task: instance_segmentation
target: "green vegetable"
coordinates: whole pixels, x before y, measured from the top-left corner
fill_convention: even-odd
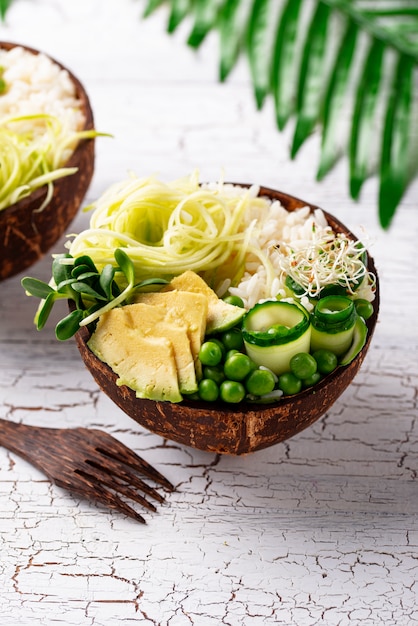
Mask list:
[[[359,299],[354,300],[354,304],[357,312],[359,316],[360,316],[365,320],[369,319],[373,314],[373,305],[368,301],[364,299]]]
[[[277,301],[267,301],[256,305],[244,316],[242,331],[246,351],[252,360],[256,363],[267,367],[275,373],[280,374],[289,370],[290,359],[299,352],[309,352],[311,329],[308,313],[301,305]]]
[[[301,297],[305,295],[305,290],[303,286],[298,283],[288,274],[286,277],[285,281],[285,285],[290,292],[295,295]]]
[[[339,356],[345,353],[351,343],[353,335],[355,322],[357,316],[354,303],[349,297],[334,295],[320,299],[317,304],[311,317],[312,330],[311,337],[311,351],[315,351],[322,348],[330,350]]]
[[[213,336],[209,336],[207,340],[217,344],[219,347],[221,351],[222,355],[222,359],[224,359],[226,354],[227,350],[225,346],[222,341],[217,337]]]
[[[365,279],[373,291],[375,278],[367,269],[367,254],[366,249],[360,241],[355,241],[343,233],[336,233],[329,227],[321,228],[313,224],[312,229],[312,237],[306,246],[294,248],[289,244],[284,244],[280,247],[282,254],[280,261],[281,268],[286,275],[285,284],[288,289],[299,298],[306,296],[312,299],[322,298],[325,294],[335,293],[353,296]]]
[[[325,375],[330,373],[337,367],[338,363],[337,357],[334,352],[324,349],[317,349],[312,355],[315,360],[317,364],[317,368],[320,373]]]
[[[199,384],[198,389],[199,398],[204,401],[213,402],[217,400],[219,395],[219,388],[216,382],[210,378],[206,378],[201,380]]]
[[[77,168],[64,167],[69,155],[74,151],[79,141],[83,139],[90,139],[100,134],[93,130],[68,133],[56,116],[44,114],[22,116],[11,118],[5,118],[0,121],[0,210],[8,207],[28,196],[35,190],[47,185],[47,194],[38,211],[42,211],[51,199],[53,191],[53,181],[75,173]]]
[[[199,353],[199,359],[203,365],[212,366],[217,366],[221,362],[223,354],[221,349],[217,342],[211,341],[207,341],[202,344]]]
[[[245,381],[245,386],[248,393],[255,396],[262,396],[270,393],[274,390],[275,386],[275,378],[272,373],[268,370],[264,369],[254,369],[248,376]]]
[[[285,372],[279,376],[278,387],[282,390],[285,395],[293,395],[300,392],[302,388],[302,381],[298,378],[291,372]]]
[[[220,388],[220,398],[225,402],[230,403],[237,404],[243,401],[246,395],[246,391],[244,386],[241,382],[229,380],[226,380],[221,383]]]
[[[126,248],[135,269],[136,282],[156,275],[165,276],[170,279],[188,270],[200,273],[209,285],[227,276],[233,284],[241,277],[244,260],[249,253],[254,254],[265,269],[269,285],[274,280],[274,273],[266,253],[251,247],[251,237],[255,224],[244,228],[243,219],[249,207],[264,207],[270,203],[266,198],[253,197],[251,190],[244,189],[236,195],[224,190],[221,182],[213,189],[200,185],[197,174],[166,184],[153,177],[140,179],[133,176],[110,187],[90,208],[94,209],[90,219],[90,226],[75,237],[68,250],[74,258],[86,254],[92,258],[99,270],[107,263],[113,263],[113,250],[119,247]]]
[[[351,318],[354,308],[354,303],[350,298],[339,295],[330,295],[320,300],[315,307],[314,313],[314,317],[320,327],[322,325],[324,328],[333,327],[335,324],[339,326],[342,322],[346,323]]]
[[[317,371],[309,377],[306,378],[302,380],[302,384],[303,388],[307,388],[315,385],[322,379],[321,375],[319,371]]]
[[[137,290],[156,284],[167,284],[166,280],[158,278],[148,279],[134,284],[135,273],[131,260],[122,249],[116,249],[114,255],[117,267],[106,265],[100,273],[91,258],[85,255],[75,259],[69,254],[56,255],[52,263],[52,277],[49,285],[35,278],[25,277],[20,281],[27,294],[41,299],[35,318],[37,329],[41,330],[45,325],[55,302],[59,300],[69,300],[74,303],[75,309],[62,319],[56,326],[56,335],[59,340],[65,340],[71,337],[79,330],[80,326],[86,326],[92,324],[104,313],[129,300]],[[122,292],[116,282],[116,278],[118,274],[123,277],[121,281],[126,285]]]
[[[219,386],[225,379],[225,375],[221,366],[216,367],[208,366],[203,367],[203,376],[204,378],[213,380]]]
[[[240,350],[234,348],[232,349],[231,349],[226,352],[224,360],[226,361],[227,360],[233,355],[241,352],[240,351]]]
[[[233,354],[225,361],[224,366],[224,373],[227,379],[235,381],[241,381],[245,379],[252,369],[252,364],[250,358],[245,354],[238,352]]]
[[[234,349],[238,350],[242,350],[244,344],[241,330],[238,328],[234,328],[221,334],[221,340],[227,351],[228,350]]]
[[[317,369],[317,364],[313,356],[306,352],[302,352],[294,355],[291,359],[289,364],[291,372],[299,379],[307,379],[313,376]]]
[[[244,303],[242,299],[238,296],[232,295],[230,295],[223,298],[224,302],[225,302],[234,306],[237,306],[241,308],[244,308]]]
[[[352,342],[350,347],[340,360],[340,365],[345,366],[349,364],[359,353],[365,345],[367,338],[368,329],[365,323],[361,317],[357,317],[355,323],[353,337]]]

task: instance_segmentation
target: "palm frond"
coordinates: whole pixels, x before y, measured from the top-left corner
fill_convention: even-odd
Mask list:
[[[375,135],[373,122],[375,118],[382,76],[382,70],[384,46],[380,40],[374,39],[367,54],[366,61],[357,92],[349,147],[350,167],[350,190],[353,198],[357,200],[362,185],[369,173],[368,168],[370,161],[370,154],[375,139]]]
[[[288,0],[284,8],[278,24],[275,45],[272,70],[272,90],[275,102],[276,120],[279,130],[283,130],[289,119],[294,112],[294,96],[293,79],[296,75],[299,61],[298,56],[298,41],[299,21],[302,0]]]
[[[358,200],[364,183],[370,176],[379,175],[378,214],[382,228],[388,228],[406,189],[411,180],[413,113],[417,92],[416,74],[418,63],[418,6],[416,0],[148,0],[145,15],[149,14],[162,4],[168,4],[170,13],[167,30],[172,33],[185,17],[192,21],[188,44],[197,48],[211,31],[218,31],[220,43],[219,78],[226,81],[241,55],[247,56],[257,109],[261,108],[268,96],[273,97],[277,127],[281,131],[291,117],[295,120],[291,157],[295,157],[307,138],[314,132],[321,132],[321,145],[317,178],[322,180],[344,154],[349,158],[349,189],[352,197]],[[341,117],[351,120],[345,141],[341,142]]]
[[[143,12],[143,17],[147,17],[151,15],[158,7],[165,3],[165,0],[148,0],[148,1]]]
[[[13,0],[0,0],[0,17],[3,22],[5,18],[8,10],[8,9],[12,3]]]
[[[321,107],[323,82],[322,77],[322,69],[324,65],[327,52],[327,33],[329,25],[330,11],[326,4],[319,2],[313,15],[306,38],[300,68],[296,111],[297,119],[291,151],[292,159],[306,139],[312,132],[318,119]]]
[[[343,106],[346,98],[349,87],[349,82],[352,70],[355,47],[358,39],[358,25],[351,21],[348,21],[345,32],[342,37],[341,43],[336,56],[335,62],[324,98],[322,120],[322,137],[320,161],[317,177],[320,181],[333,167],[341,155],[342,151],[335,139],[338,131],[338,124]]]
[[[187,16],[191,9],[191,0],[173,0],[169,3],[171,4],[170,11],[167,29],[169,33],[173,33],[182,22],[185,17]]]
[[[385,120],[381,161],[380,166],[380,183],[379,202],[380,222],[385,228],[389,225],[397,206],[400,201],[409,181],[409,165],[408,161],[410,137],[412,122],[413,63],[411,57],[401,55],[398,60],[398,66],[394,75],[393,82],[388,100]]]
[[[238,60],[246,33],[246,27],[249,14],[249,5],[241,0],[226,0],[219,14],[219,22],[218,22],[220,41],[220,59],[219,76],[221,81],[225,81]]]

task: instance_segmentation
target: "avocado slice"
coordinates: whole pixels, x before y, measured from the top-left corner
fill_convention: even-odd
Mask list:
[[[220,299],[216,294],[199,275],[189,269],[187,271],[172,279],[168,285],[164,287],[162,291],[176,290],[203,294],[207,298],[208,304],[208,308],[206,324],[206,334],[209,335],[221,332],[231,328],[241,321],[245,313],[243,308],[227,303]]]
[[[197,383],[195,367],[188,331],[188,327],[178,319],[169,319],[167,310],[162,307],[155,306],[144,303],[135,303],[118,309],[124,314],[129,316],[129,323],[132,328],[144,337],[165,338],[169,340],[173,348],[174,357],[176,365],[180,391],[181,393],[190,394],[196,392],[198,387]]]
[[[201,374],[201,364],[198,357],[201,345],[204,339],[208,307],[207,298],[201,293],[182,292],[177,291],[172,291],[144,293],[137,294],[134,300],[138,303],[144,303],[166,310],[166,320],[183,324],[187,326],[189,339],[197,377],[200,378]]]
[[[97,357],[109,365],[114,372],[118,375],[117,384],[121,386],[125,385],[135,391],[137,397],[160,401],[180,402],[182,398],[179,387],[177,370],[173,347],[170,341],[161,337],[143,337],[129,324],[129,315],[120,315],[124,308],[111,310],[100,317],[96,329],[88,341],[88,346]]]

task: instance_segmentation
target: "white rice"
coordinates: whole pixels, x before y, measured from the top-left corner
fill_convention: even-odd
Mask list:
[[[58,117],[66,132],[80,131],[83,127],[85,120],[80,101],[77,97],[75,86],[68,72],[60,67],[43,53],[34,54],[18,45],[10,50],[0,49],[0,61],[1,75],[6,84],[6,91],[0,94],[0,121],[10,117],[29,115],[46,114]]]
[[[323,211],[319,208],[312,211],[307,205],[289,213],[277,199],[273,201],[266,197],[258,197],[259,190],[258,186],[251,186],[250,191],[251,200],[248,206],[239,230],[253,229],[250,244],[252,248],[259,251],[259,255],[251,254],[247,255],[242,279],[237,286],[231,286],[230,281],[225,281],[216,289],[218,296],[223,297],[228,290],[231,295],[239,296],[248,310],[258,302],[278,298],[285,299],[289,292],[285,288],[286,273],[283,268],[284,249],[288,247],[297,250],[308,250],[316,238],[333,232],[327,221]],[[375,298],[372,282],[365,280],[357,290],[357,296],[371,301]],[[221,183],[223,191],[237,196],[243,193],[243,187],[227,185]],[[299,301],[308,311],[312,310],[313,304],[307,296],[302,296]],[[260,256],[264,256],[264,262],[260,262]],[[207,186],[216,189],[216,184]]]
[[[311,213],[310,207],[306,206],[291,212],[287,211],[278,200],[272,201],[264,196],[261,201],[250,203],[244,217],[244,221],[241,226],[242,230],[253,227],[250,245],[264,254],[267,262],[271,266],[274,277],[272,281],[267,280],[266,269],[256,255],[248,255],[240,283],[234,287],[225,282],[216,290],[219,296],[224,295],[228,289],[231,294],[241,297],[247,309],[252,307],[261,300],[274,299],[278,296],[285,297],[285,278],[280,265],[280,257],[279,246],[284,243],[305,246],[308,241],[312,241],[313,226],[323,228],[328,227],[327,221],[322,210],[318,209]],[[242,194],[243,189],[238,186],[230,186],[223,184],[222,191],[227,191],[233,195]],[[257,197],[259,189],[256,185],[250,188],[250,194],[253,198]],[[308,298],[302,298],[302,304],[311,308]]]

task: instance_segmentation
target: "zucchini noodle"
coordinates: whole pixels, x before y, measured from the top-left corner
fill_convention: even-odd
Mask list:
[[[321,211],[311,213],[308,206],[289,212],[277,201],[258,195],[259,188],[255,186],[248,188],[222,182],[200,185],[197,171],[190,176],[166,184],[153,177],[138,178],[134,175],[109,187],[96,202],[85,209],[92,211],[89,228],[78,234],[71,235],[67,247],[72,257],[90,256],[100,272],[107,263],[116,266],[114,251],[118,248],[124,249],[134,265],[136,283],[154,276],[169,279],[187,270],[196,271],[221,298],[227,293],[241,297],[247,309],[260,300],[289,297],[285,277],[290,275],[304,290],[300,300],[304,306],[310,307],[309,298],[315,297],[324,286],[338,283],[359,296],[372,301],[374,280],[368,273],[364,261],[365,249],[358,243],[332,231]],[[126,286],[122,275],[117,272],[116,279],[122,289]]]
[[[94,209],[90,221],[90,228],[78,234],[68,246],[70,254],[75,257],[88,254],[100,270],[108,263],[115,264],[113,251],[118,247],[123,247],[134,264],[137,282],[155,274],[166,277],[177,275],[186,270],[191,270],[201,273],[210,285],[219,281],[221,276],[226,276],[234,283],[240,278],[244,258],[252,252],[265,265],[268,273],[273,272],[266,255],[252,245],[251,241],[256,225],[256,219],[248,223],[246,216],[248,208],[252,204],[270,205],[269,201],[256,197],[256,190],[234,187],[220,183],[215,187],[199,186],[198,175],[194,174],[166,185],[153,177],[140,179],[133,176],[110,187],[89,209]]]
[[[48,190],[42,205],[36,211],[41,211],[50,201],[53,191],[53,181],[76,172],[77,168],[63,167],[80,139],[94,136],[95,131],[68,131],[56,116],[46,114],[36,114],[14,117],[8,117],[0,120],[0,210],[7,208],[22,199],[28,196],[35,190],[46,185]]]

